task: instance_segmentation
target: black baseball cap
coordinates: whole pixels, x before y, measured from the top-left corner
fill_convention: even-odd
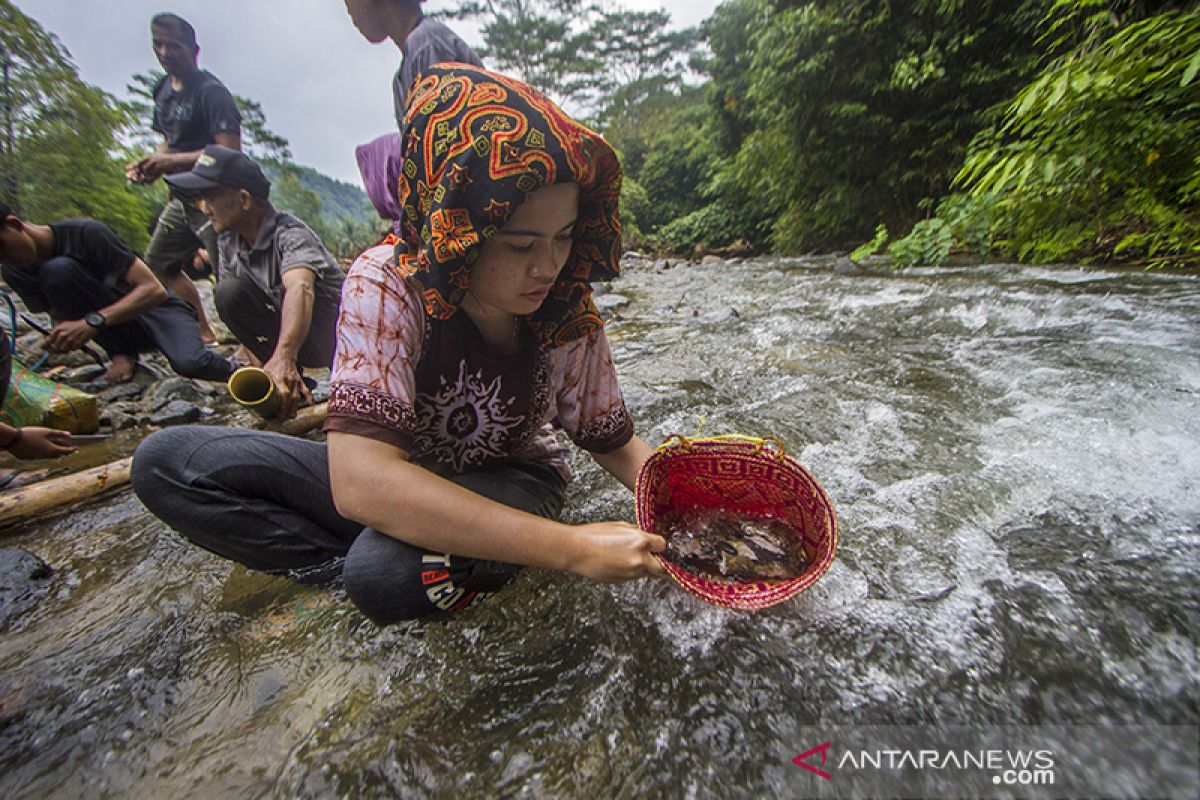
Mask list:
[[[213,144],[205,147],[191,171],[165,176],[164,180],[182,194],[194,196],[203,190],[222,186],[235,189],[246,189],[253,197],[268,199],[271,184],[257,164],[240,151]]]

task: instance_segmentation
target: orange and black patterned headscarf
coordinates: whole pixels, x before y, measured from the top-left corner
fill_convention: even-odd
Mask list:
[[[401,230],[407,253],[399,256],[401,270],[421,285],[427,314],[440,320],[451,317],[464,299],[472,264],[478,257],[482,244],[500,229],[529,194],[546,185],[576,181],[580,187],[580,205],[572,250],[549,296],[529,320],[541,343],[552,347],[579,338],[602,324],[591,298],[590,282],[613,279],[619,272],[620,232],[617,216],[622,173],[614,150],[598,135],[569,117],[543,95],[523,83],[466,64],[448,63],[429,68],[412,86],[403,136],[403,158],[398,194],[403,216]]]

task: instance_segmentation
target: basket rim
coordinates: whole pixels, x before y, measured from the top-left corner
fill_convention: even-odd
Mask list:
[[[649,485],[650,476],[668,459],[700,448],[711,455],[724,451],[745,456],[749,450],[754,455],[772,458],[801,476],[820,501],[829,524],[827,542],[819,555],[801,575],[791,579],[741,582],[723,581],[689,571],[655,554],[656,558],[672,581],[689,593],[711,604],[742,610],[758,610],[789,600],[807,589],[827,572],[835,556],[839,539],[839,526],[836,512],[828,495],[812,473],[795,459],[787,455],[779,439],[768,440],[739,436],[725,436],[693,438],[671,435],[646,460],[639,471],[635,485],[637,524],[645,531],[654,514],[650,506]]]

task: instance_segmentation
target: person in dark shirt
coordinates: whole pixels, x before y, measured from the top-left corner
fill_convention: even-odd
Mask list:
[[[79,349],[94,339],[112,359],[105,377],[113,384],[131,379],[141,351],[161,350],[177,373],[186,377],[225,382],[232,371],[232,364],[205,347],[201,341],[193,308],[168,292],[145,264],[107,225],[90,219],[71,219],[49,224],[34,224],[18,218],[7,205],[0,204],[0,262],[4,279],[32,312],[49,312],[54,323],[43,345],[50,352],[61,353]]]
[[[378,43],[389,37],[402,52],[401,64],[393,79],[393,105],[398,131],[403,129],[409,89],[417,76],[436,63],[457,62],[482,67],[483,63],[466,42],[440,21],[424,17],[421,7],[422,0],[345,0],[346,8],[356,28],[370,43]]]
[[[152,19],[151,28],[154,51],[166,75],[154,88],[153,130],[163,135],[163,140],[154,152],[129,165],[126,175],[133,182],[148,185],[164,175],[190,170],[206,145],[214,143],[240,150],[240,115],[233,97],[226,87],[212,74],[198,67],[199,48],[192,25],[176,15],[163,12]],[[215,259],[217,250],[215,233],[200,210],[172,196],[162,211],[146,255],[146,262],[167,286],[196,309],[200,333],[204,342],[213,343],[217,338],[208,321],[198,290],[183,268],[201,246]]]

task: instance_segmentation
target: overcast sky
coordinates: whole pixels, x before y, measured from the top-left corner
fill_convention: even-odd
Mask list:
[[[58,37],[70,52],[83,80],[123,97],[131,75],[159,67],[150,47],[149,18],[159,11],[172,11],[189,20],[197,30],[201,66],[216,75],[235,93],[260,102],[270,128],[289,140],[294,160],[345,181],[359,184],[354,147],[394,128],[390,82],[401,56],[390,40],[373,46],[360,36],[347,15],[342,0],[14,0],[18,8]],[[695,25],[711,14],[719,0],[621,0],[624,8],[649,10],[663,8],[671,13],[674,28]],[[449,23],[473,46],[481,41],[476,29],[464,22]],[[426,8],[434,10],[445,5],[444,0],[430,0]]]

